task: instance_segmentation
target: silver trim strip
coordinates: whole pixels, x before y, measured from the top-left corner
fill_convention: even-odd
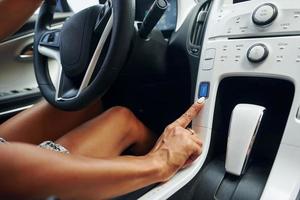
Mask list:
[[[95,51],[92,58],[85,75],[81,85],[77,96],[81,93],[83,89],[85,89],[88,85],[89,83],[95,68],[99,57],[100,57],[102,51],[104,46],[107,39],[108,38],[113,26],[113,13],[111,13],[111,15],[109,19],[101,37],[99,41]]]
[[[250,144],[247,151],[247,154],[244,161],[241,173],[241,175],[244,174],[247,167],[248,162],[252,149],[254,143],[258,132],[259,130],[263,115],[264,115],[265,110],[264,109],[260,115],[255,128],[254,133],[252,136]]]
[[[29,38],[34,36],[34,33],[28,33],[30,34],[26,34],[19,37],[8,40],[0,43],[0,47],[6,45],[10,44],[11,43],[15,42],[22,39]]]
[[[33,104],[31,105],[25,106],[10,110],[2,112],[0,112],[0,116],[2,116],[15,113],[18,112],[26,110],[34,106]]]
[[[19,58],[19,59],[23,60],[26,59],[24,60],[31,59],[33,58],[33,55],[32,55],[23,54],[18,56]]]

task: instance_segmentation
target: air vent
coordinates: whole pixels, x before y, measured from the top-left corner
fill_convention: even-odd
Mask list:
[[[190,51],[192,54],[199,55],[200,47],[202,38],[203,30],[205,24],[206,16],[207,16],[210,4],[210,0],[208,0],[202,4],[194,20],[190,36],[190,42],[191,44]]]

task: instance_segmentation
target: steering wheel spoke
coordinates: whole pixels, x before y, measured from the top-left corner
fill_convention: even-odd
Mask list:
[[[53,84],[55,88],[55,100],[58,101],[65,101],[69,99],[74,99],[77,95],[78,97],[78,86],[74,85],[74,84],[71,79],[66,76],[62,68],[60,54],[59,50],[50,46],[43,45],[39,45],[38,48],[39,53],[47,57],[55,60],[58,66],[57,79]]]
[[[50,30],[44,32],[38,45],[38,52],[42,55],[48,58],[53,59],[55,60],[58,66],[57,76],[58,78],[55,83],[53,83],[54,86],[56,91],[60,90],[59,89],[60,81],[62,74],[62,68],[60,56],[59,47],[59,42],[60,30]]]
[[[99,58],[103,50],[105,44],[111,32],[113,25],[113,17],[112,13],[111,13],[105,27],[103,31],[100,39],[97,46],[92,58],[89,64],[86,72],[80,87],[79,92],[79,93],[84,89],[87,87],[90,82],[91,78],[93,74]]]
[[[60,101],[66,101],[75,99],[79,95],[78,88],[70,78],[66,76],[62,69],[61,69],[57,83],[57,87],[55,93],[55,99],[57,102]]]

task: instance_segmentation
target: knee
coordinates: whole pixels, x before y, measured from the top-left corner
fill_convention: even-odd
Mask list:
[[[137,131],[135,131],[139,128],[140,124],[139,121],[135,116],[133,112],[129,109],[125,107],[120,106],[116,106],[111,108],[107,111],[112,121],[113,120],[116,124],[117,122],[119,127],[123,127],[123,131],[122,132],[126,133],[127,137],[131,137],[134,139],[136,139],[137,135],[136,134]]]
[[[134,115],[128,108],[120,106],[116,106],[111,108],[107,111],[110,116],[114,118],[122,119],[127,121],[134,119],[135,117]]]

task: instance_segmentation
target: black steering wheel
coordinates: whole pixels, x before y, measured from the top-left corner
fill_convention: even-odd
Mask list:
[[[101,4],[90,7],[75,14],[66,21],[61,29],[54,29],[50,27],[54,15],[55,7],[55,1],[46,0],[41,7],[35,28],[34,47],[34,67],[37,80],[41,93],[49,103],[58,108],[65,110],[77,110],[85,106],[95,99],[103,96],[115,80],[126,60],[129,50],[130,45],[134,32],[135,6],[135,0],[108,0],[105,4]],[[52,83],[49,73],[48,66],[48,58],[55,59],[60,66],[57,82]]]

